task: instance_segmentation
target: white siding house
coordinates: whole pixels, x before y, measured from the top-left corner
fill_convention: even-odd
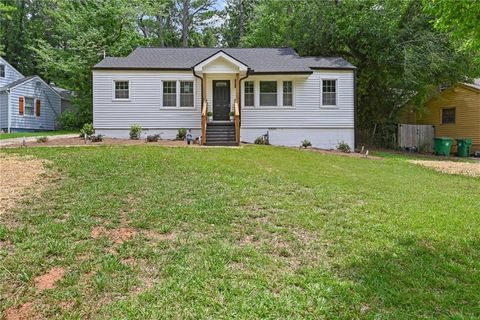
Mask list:
[[[124,58],[107,58],[93,68],[93,111],[95,132],[112,137],[128,137],[130,127],[137,123],[144,129],[144,135],[158,133],[165,139],[174,139],[179,128],[191,128],[195,137],[204,136],[201,141],[207,144],[223,144],[214,130],[220,128],[224,131],[235,130],[239,136],[236,142],[253,142],[257,137],[268,134],[270,143],[275,145],[298,146],[302,140],[309,139],[315,147],[332,149],[343,141],[354,147],[355,104],[354,99],[354,79],[355,67],[341,58],[299,57],[292,48],[235,49],[187,48],[139,48]],[[228,115],[230,111],[235,113],[239,122],[230,122]],[[213,120],[206,122],[206,112],[213,112]]]

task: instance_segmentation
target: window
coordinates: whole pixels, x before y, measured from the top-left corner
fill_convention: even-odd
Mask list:
[[[115,99],[129,99],[129,81],[115,81]]]
[[[193,107],[194,105],[193,83],[193,82],[194,81],[181,81],[180,84],[180,107]]]
[[[4,78],[5,76],[5,66],[4,64],[0,64],[0,77]]]
[[[244,106],[254,106],[254,82],[252,81],[245,81],[244,84]]]
[[[336,104],[336,80],[322,80],[322,105],[333,106],[337,105]]]
[[[24,114],[26,115],[33,116],[34,114],[34,105],[35,99],[30,97],[25,97],[25,107]]]
[[[292,81],[283,81],[283,106],[293,106],[293,85]]]
[[[442,124],[454,124],[455,122],[455,108],[445,108],[447,109],[442,109]]]
[[[277,82],[275,81],[261,81],[260,84],[260,106],[277,106]]]
[[[163,106],[166,107],[176,107],[176,81],[164,81],[163,84]]]

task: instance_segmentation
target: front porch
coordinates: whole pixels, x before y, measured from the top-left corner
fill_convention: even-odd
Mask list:
[[[248,75],[248,66],[233,58],[225,53],[221,51],[198,64],[194,68],[194,73],[196,77],[201,79],[201,99],[202,103],[201,114],[201,145],[240,145],[240,120],[241,80],[245,79]],[[230,114],[233,113],[233,121],[230,121]]]

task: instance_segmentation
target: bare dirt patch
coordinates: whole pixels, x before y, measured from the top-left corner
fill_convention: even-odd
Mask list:
[[[108,237],[110,240],[116,244],[121,244],[126,241],[133,239],[137,233],[136,229],[126,227],[122,227],[117,229],[108,230],[101,226],[97,226],[91,229],[91,237],[95,239],[100,237],[104,235]]]
[[[409,163],[415,164],[434,169],[434,170],[449,174],[456,174],[469,176],[474,177],[480,177],[480,163],[459,162],[453,161],[441,161],[419,160],[408,160]]]
[[[143,232],[144,236],[148,238],[149,240],[158,241],[170,241],[175,240],[177,236],[176,233],[159,233],[151,230],[147,230]]]
[[[7,309],[5,312],[5,319],[8,320],[26,320],[35,318],[37,317],[33,317],[32,302],[28,302],[17,308],[12,307]]]
[[[57,282],[63,278],[65,274],[65,269],[63,268],[54,268],[50,270],[50,271],[43,275],[35,278],[34,283],[35,281],[35,286],[38,290],[42,291],[46,289],[53,289],[55,286],[56,282]]]
[[[33,189],[28,195],[30,197],[34,194],[38,194],[43,188],[41,184],[36,185],[34,189],[33,186],[41,179],[41,175],[45,173],[45,161],[33,158],[34,157],[24,157],[13,155],[0,155],[0,185],[2,186],[0,189],[0,215],[9,211],[22,199],[26,196],[25,189]]]

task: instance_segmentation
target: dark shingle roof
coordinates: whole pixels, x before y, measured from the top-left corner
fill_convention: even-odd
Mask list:
[[[302,58],[291,48],[157,48],[139,47],[126,57],[122,58],[114,57],[107,57],[95,66],[94,69],[162,69],[189,70],[195,65],[220,51],[224,52],[248,66],[252,72],[258,73],[279,72],[300,72],[308,73],[312,71],[310,67],[323,68],[342,68],[351,69],[355,67],[341,58],[328,58],[314,57]]]
[[[34,75],[32,76],[25,77],[10,83],[3,87],[1,88],[4,89],[9,89],[21,84],[30,80],[38,76]]]

